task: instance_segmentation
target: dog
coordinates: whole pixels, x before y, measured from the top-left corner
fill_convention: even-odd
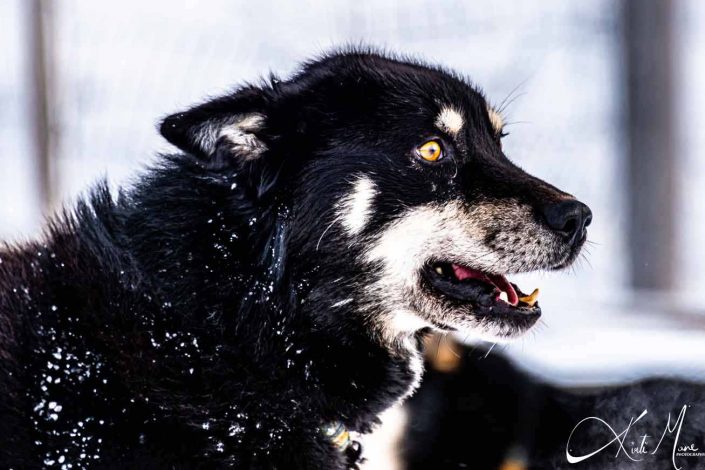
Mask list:
[[[368,433],[377,423],[379,413],[411,395],[422,376],[421,338],[430,331],[457,331],[497,340],[514,338],[528,331],[541,315],[537,290],[527,295],[506,278],[513,273],[566,268],[576,259],[585,241],[592,215],[585,203],[516,167],[502,152],[503,120],[480,91],[459,75],[439,67],[372,51],[353,49],[334,52],[305,64],[286,81],[273,77],[164,118],[159,132],[181,152],[165,155],[132,186],[114,195],[100,182],[72,208],[51,220],[41,240],[4,247],[0,253],[0,391],[0,460],[9,468],[352,468],[361,452],[349,433]]]
[[[480,470],[666,470],[702,468],[705,437],[705,383],[664,376],[598,386],[560,386],[546,382],[504,356],[479,345],[454,344],[451,338],[434,338],[425,351],[427,365],[423,382],[418,391],[404,404],[405,426],[398,434],[402,436],[396,447],[405,470],[470,468]]]

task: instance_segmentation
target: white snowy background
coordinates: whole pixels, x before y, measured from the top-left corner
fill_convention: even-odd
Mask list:
[[[566,2],[559,0],[474,1],[388,0],[366,1],[299,0],[291,1],[162,0],[107,2],[84,0],[58,0],[51,2],[55,15],[56,88],[59,147],[56,152],[55,173],[61,199],[69,201],[103,175],[114,185],[126,184],[153,159],[156,152],[168,148],[154,128],[160,117],[272,71],[285,76],[302,60],[341,44],[365,43],[411,54],[452,67],[472,77],[496,104],[513,94],[507,113],[510,134],[505,141],[506,153],[527,170],[578,196],[590,205],[595,215],[590,231],[589,259],[568,273],[524,276],[518,281],[527,290],[540,285],[544,319],[536,332],[510,346],[500,345],[528,368],[557,383],[579,384],[613,382],[655,374],[705,377],[705,330],[640,300],[629,290],[626,254],[624,172],[625,151],[620,114],[622,109],[619,1]],[[700,0],[681,0],[677,2],[678,155],[680,192],[677,200],[679,283],[674,302],[697,317],[703,304],[699,297],[705,278],[705,131],[705,4]],[[27,3],[21,0],[0,0],[0,238],[18,241],[38,234],[42,221],[31,155],[30,118],[28,108]]]

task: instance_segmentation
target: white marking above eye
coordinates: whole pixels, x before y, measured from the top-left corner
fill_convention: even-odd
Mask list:
[[[435,122],[437,127],[447,133],[453,136],[457,135],[462,129],[464,125],[464,119],[461,113],[452,107],[447,106],[442,108]]]

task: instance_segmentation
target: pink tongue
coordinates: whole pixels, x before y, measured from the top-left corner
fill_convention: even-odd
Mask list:
[[[516,291],[507,279],[501,275],[496,275],[486,274],[480,271],[456,264],[451,264],[455,275],[458,280],[462,281],[466,279],[478,279],[493,285],[502,291],[506,292],[509,304],[516,306],[518,303],[518,295]]]

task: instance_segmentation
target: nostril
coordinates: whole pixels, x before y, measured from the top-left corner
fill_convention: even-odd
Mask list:
[[[575,233],[576,230],[578,225],[576,218],[569,218],[561,228],[557,228],[556,230],[564,233],[568,235]]]
[[[589,207],[588,206],[583,204],[583,214],[584,214],[583,218],[584,222],[583,223],[583,227],[585,228],[591,224],[593,216],[591,211]]]
[[[554,231],[559,234],[570,243],[574,243],[577,240],[582,239],[585,229],[590,223],[592,219],[592,214],[589,208],[585,204],[573,199],[571,199],[548,205],[543,207],[543,215],[547,225]]]

